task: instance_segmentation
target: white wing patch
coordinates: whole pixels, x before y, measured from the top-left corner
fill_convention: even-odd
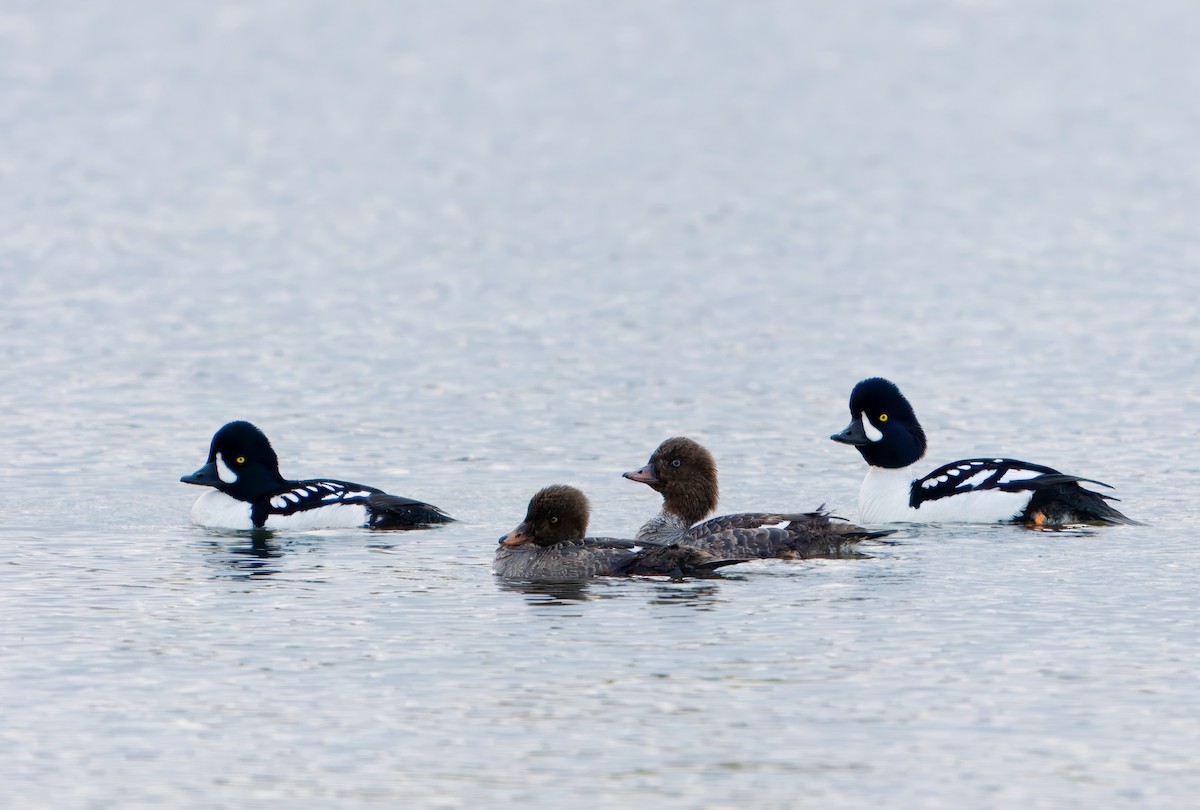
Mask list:
[[[334,482],[313,482],[301,484],[290,491],[281,493],[271,498],[269,504],[272,510],[276,510],[270,523],[274,524],[278,522],[277,512],[287,513],[286,517],[293,518],[309,512],[331,509],[341,506],[359,506],[361,501],[372,495],[372,491],[353,488]],[[337,525],[343,523],[339,517]]]
[[[319,492],[318,488],[310,485],[303,487],[299,487],[289,492],[283,493],[274,497],[270,500],[270,504],[273,508],[280,509],[284,509],[288,508],[290,504],[297,504],[304,500],[311,499],[313,495]],[[336,494],[330,496],[326,496],[326,499],[332,498],[336,500],[340,496]]]
[[[997,481],[997,483],[1007,483],[1020,480],[1028,480],[1043,474],[1036,471],[1020,468],[1013,468],[1004,472],[1002,476]]]
[[[970,472],[962,477],[958,483],[960,486],[969,487],[977,487],[983,485],[996,471],[989,468],[981,468]]]

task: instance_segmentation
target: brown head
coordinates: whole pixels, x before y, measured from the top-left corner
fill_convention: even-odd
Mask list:
[[[656,449],[645,466],[637,470],[625,473],[623,477],[646,484],[663,495],[665,511],[677,515],[690,524],[702,520],[715,510],[719,499],[719,488],[715,460],[709,451],[694,441],[681,436],[666,440]]]
[[[587,530],[590,508],[587,499],[579,489],[565,485],[552,485],[537,492],[530,501],[523,522],[511,532],[500,538],[499,543],[511,547],[532,544],[540,546],[550,546],[560,542],[584,538]]]

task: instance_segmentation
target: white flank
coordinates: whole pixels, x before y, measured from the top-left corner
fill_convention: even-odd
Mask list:
[[[344,504],[338,503],[305,510],[289,515],[269,515],[264,528],[299,530],[364,527],[367,523],[367,510],[364,504]],[[254,529],[250,513],[250,504],[233,498],[215,489],[210,489],[200,496],[192,506],[191,517],[193,523],[210,528],[241,530]]]
[[[271,529],[286,529],[297,530],[364,527],[367,523],[367,510],[364,504],[342,504],[338,503],[303,510],[289,515],[269,515],[264,528]]]
[[[238,480],[238,476],[224,461],[222,456],[219,452],[216,456],[216,466],[218,471],[218,475],[221,481],[228,484],[233,484]]]
[[[883,433],[871,424],[865,411],[861,416],[861,421],[866,437],[873,442],[879,442],[883,437]]]
[[[920,476],[914,468],[890,469],[870,467],[859,492],[859,521],[866,524],[900,522],[923,523],[991,523],[1011,520],[1022,512],[1031,497],[1030,492],[1006,492],[998,490],[988,490],[968,492],[923,502],[917,510],[909,506],[912,482]]]

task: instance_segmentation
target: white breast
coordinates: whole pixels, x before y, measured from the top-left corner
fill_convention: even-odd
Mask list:
[[[254,529],[250,514],[250,504],[231,497],[215,489],[209,489],[194,501],[191,511],[191,519],[193,523],[206,527],[239,530]]]

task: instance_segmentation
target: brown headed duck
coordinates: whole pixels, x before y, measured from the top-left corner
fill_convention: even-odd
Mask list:
[[[572,486],[554,485],[541,490],[530,500],[523,523],[500,539],[493,566],[495,573],[504,578],[541,581],[568,581],[600,576],[666,576],[676,579],[689,576],[710,576],[715,569],[742,561],[735,559],[721,559],[700,549],[673,545],[643,544],[628,540],[586,537],[589,515],[589,504],[583,493]]]
[[[832,558],[854,555],[853,545],[865,539],[886,536],[890,531],[872,532],[819,510],[807,513],[739,513],[704,520],[716,510],[719,493],[716,464],[710,452],[695,441],[680,436],[666,440],[656,449],[644,467],[624,474],[625,478],[646,484],[663,495],[663,510],[640,528],[636,542],[652,544],[671,544],[703,550],[723,559],[757,559],[768,558],[803,559],[819,557]]]

